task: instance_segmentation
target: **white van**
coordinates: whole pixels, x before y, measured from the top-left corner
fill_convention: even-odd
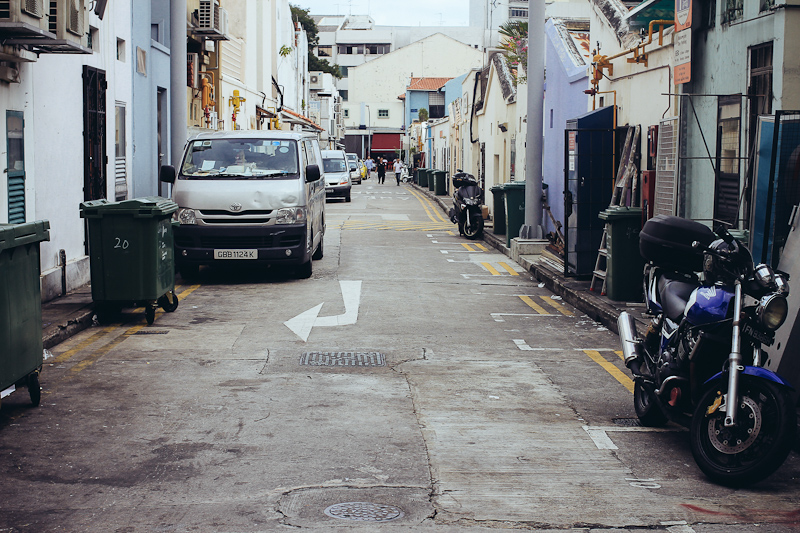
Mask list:
[[[264,264],[282,264],[294,266],[299,277],[308,278],[312,273],[312,259],[322,259],[325,227],[325,187],[321,153],[316,135],[258,129],[254,131],[212,132],[199,134],[188,141],[181,167],[162,166],[160,180],[172,184],[172,199],[180,206],[174,217],[181,224],[174,228],[175,255],[176,267],[186,280],[196,275],[200,266],[234,262]]]
[[[347,203],[351,201],[351,195],[352,181],[344,150],[323,150],[321,153],[323,161],[326,186],[326,195],[328,198],[337,197],[343,197]]]

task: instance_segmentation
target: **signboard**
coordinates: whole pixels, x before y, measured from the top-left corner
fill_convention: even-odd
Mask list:
[[[691,81],[691,46],[692,42],[691,33],[691,29],[686,29],[676,33],[674,39],[674,55],[673,59],[674,79],[674,84],[679,85]]]
[[[675,31],[679,31],[687,29],[691,27],[692,19],[692,0],[675,0]]]

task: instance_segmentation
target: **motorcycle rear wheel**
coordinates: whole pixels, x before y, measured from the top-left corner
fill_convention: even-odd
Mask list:
[[[644,386],[641,379],[636,379],[634,385],[634,407],[638,418],[644,427],[662,427],[669,421],[657,403],[657,401],[649,391]]]
[[[728,486],[746,486],[765,479],[781,466],[790,452],[794,443],[797,423],[795,409],[786,390],[773,382],[752,376],[742,375],[740,383],[740,395],[737,414],[738,426],[733,428],[724,427],[725,413],[719,410],[707,414],[728,381],[717,382],[703,394],[694,411],[690,432],[692,454],[700,469],[713,481]]]

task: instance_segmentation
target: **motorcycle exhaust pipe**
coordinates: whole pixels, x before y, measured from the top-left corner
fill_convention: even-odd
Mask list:
[[[626,312],[621,312],[618,321],[619,336],[621,341],[624,361],[626,365],[630,368],[632,363],[641,359],[642,342],[637,337],[638,335],[636,329],[635,320],[632,315]]]

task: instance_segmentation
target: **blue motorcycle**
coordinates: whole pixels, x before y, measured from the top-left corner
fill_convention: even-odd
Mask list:
[[[640,421],[644,426],[657,427],[673,421],[689,428],[692,453],[700,469],[715,482],[731,486],[744,486],[765,479],[782,465],[794,444],[797,425],[792,386],[765,366],[768,356],[766,349],[774,343],[774,334],[787,318],[788,275],[763,264],[755,266],[749,250],[722,227],[714,231],[699,223],[675,217],[658,215],[646,223],[640,234],[640,253],[646,261],[644,285],[649,327],[643,338],[638,335],[633,317],[624,311],[617,320],[625,362],[634,377],[634,407]]]

